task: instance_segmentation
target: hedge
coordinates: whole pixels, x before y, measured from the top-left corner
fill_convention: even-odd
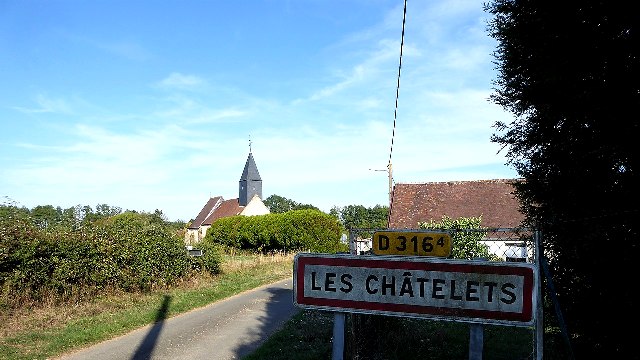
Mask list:
[[[303,251],[332,253],[347,251],[348,246],[340,241],[342,230],[341,224],[335,217],[314,209],[306,209],[256,216],[234,216],[216,220],[208,230],[203,241],[207,243],[217,244],[238,249],[253,250],[262,252],[281,251]]]

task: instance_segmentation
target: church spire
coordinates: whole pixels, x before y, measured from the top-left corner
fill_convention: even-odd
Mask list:
[[[262,200],[262,181],[252,154],[251,145],[251,141],[249,141],[249,153],[243,172],[239,181],[239,196],[238,201],[240,206],[246,206],[253,197],[254,195],[258,195]]]

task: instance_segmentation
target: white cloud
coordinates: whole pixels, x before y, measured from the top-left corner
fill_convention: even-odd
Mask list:
[[[197,76],[193,75],[188,75],[177,72],[174,72],[159,82],[158,86],[163,88],[185,90],[197,88],[202,86],[207,83],[201,78]]]
[[[68,101],[64,99],[60,98],[54,98],[41,94],[37,95],[35,100],[37,107],[32,108],[16,107],[12,107],[20,112],[29,113],[41,113],[64,114],[68,114],[72,113],[72,108]]]

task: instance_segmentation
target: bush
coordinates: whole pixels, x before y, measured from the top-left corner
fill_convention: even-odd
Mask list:
[[[84,225],[74,230],[67,227],[51,227],[39,228],[27,217],[15,215],[9,207],[2,207],[0,219],[0,289],[3,303],[18,303],[23,300],[40,302],[47,299],[76,301],[93,296],[105,289],[121,289],[127,291],[149,290],[155,287],[171,285],[191,273],[190,258],[185,250],[183,242],[166,223],[158,221],[150,214],[127,212]],[[204,268],[216,270],[215,258],[211,257]]]
[[[195,265],[197,270],[201,271],[205,271],[212,275],[219,274],[222,272],[221,264],[222,264],[222,252],[221,248],[217,245],[209,242],[204,241],[200,244],[200,248],[202,251],[202,256],[196,257],[191,258]]]
[[[341,226],[338,220],[334,217],[317,210],[305,209],[258,216],[237,216],[219,219],[212,224],[203,240],[205,243],[218,244],[239,249],[257,250],[264,253],[274,251],[307,251],[331,253],[347,251],[346,245],[340,242]]]
[[[483,231],[481,225],[482,217],[476,217],[452,219],[444,215],[438,224],[432,220],[429,222],[420,223],[419,226],[422,229],[450,231],[452,235],[452,250],[450,258],[471,260],[481,258],[489,260],[497,260],[496,256],[490,253],[488,246],[480,242],[486,235],[486,231]]]
[[[116,261],[115,265],[118,270],[118,287],[128,290],[147,290],[156,285],[161,286],[171,285],[188,273],[190,261],[182,240],[167,226],[156,221],[149,215],[130,212],[126,212],[107,219],[99,226],[110,245],[106,250],[111,252],[111,257]]]

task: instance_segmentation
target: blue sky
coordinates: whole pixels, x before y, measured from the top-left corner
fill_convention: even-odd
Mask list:
[[[513,116],[488,100],[497,76],[493,55],[497,42],[486,33],[487,15],[480,0],[408,1],[397,112],[394,120],[404,2],[397,0],[344,0],[160,1],[0,0],[0,199],[31,208],[37,205],[70,206],[106,204],[136,211],[162,210],[169,220],[192,220],[210,197],[238,198],[238,183],[249,152],[249,143],[263,181],[263,198],[275,194],[328,211],[334,206],[388,204],[388,164],[391,157],[393,183],[402,183],[513,178],[518,174],[506,164],[505,151],[490,141],[494,121],[511,121]]]

